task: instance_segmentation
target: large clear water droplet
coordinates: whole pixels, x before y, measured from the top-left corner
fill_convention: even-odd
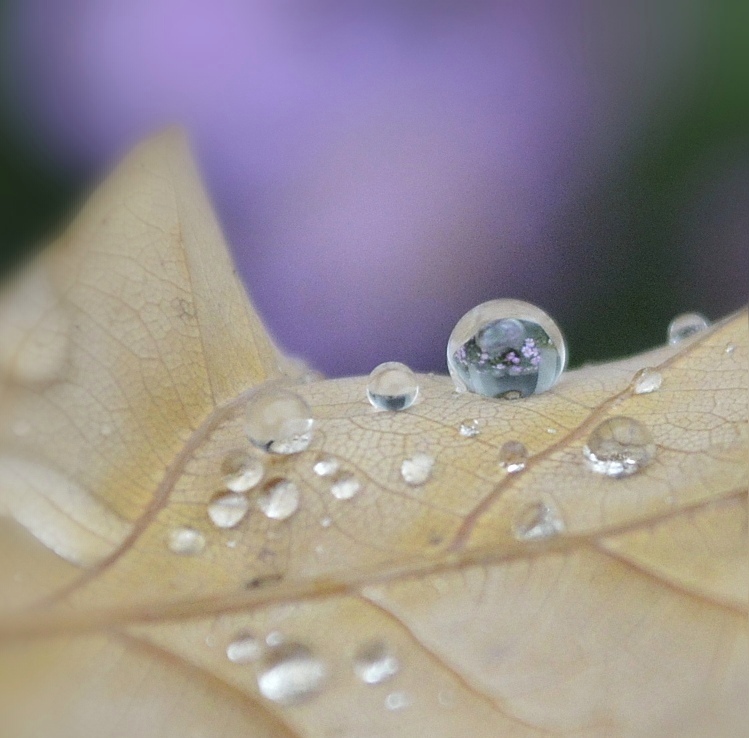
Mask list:
[[[541,540],[550,538],[564,531],[565,525],[560,515],[553,507],[542,502],[535,502],[520,509],[513,521],[513,533],[518,540],[524,541]]]
[[[313,470],[316,475],[323,477],[327,477],[332,476],[337,473],[340,468],[340,461],[334,457],[326,455],[323,455],[316,461],[313,467]]]
[[[656,453],[656,448],[652,435],[645,425],[633,418],[622,416],[615,416],[600,423],[591,433],[583,450],[584,455],[590,468],[594,471],[612,477],[624,477],[635,473],[652,461]]]
[[[312,436],[313,418],[309,406],[302,397],[286,389],[274,388],[260,391],[251,398],[246,408],[246,430],[249,440],[256,446],[271,453],[290,454],[301,452],[309,446]]]
[[[168,537],[168,544],[169,550],[176,554],[185,555],[197,555],[205,548],[205,538],[202,533],[193,528],[187,527],[178,527],[171,530]]]
[[[258,686],[262,695],[273,702],[286,705],[299,702],[312,696],[320,691],[328,677],[328,669],[324,662],[313,654],[306,646],[296,643],[282,643],[271,651],[264,667],[258,674]]]
[[[232,492],[227,492],[216,495],[209,503],[207,509],[207,513],[213,524],[220,528],[232,528],[239,524],[246,515],[249,509],[249,501],[244,495]]]
[[[398,362],[386,362],[376,367],[369,376],[367,388],[367,396],[371,404],[378,409],[397,411],[410,407],[416,400],[419,389],[417,378],[413,371],[407,366]]]
[[[449,371],[457,389],[496,398],[515,399],[548,390],[554,385],[565,368],[567,352],[565,341],[556,323],[544,312],[531,304],[515,300],[494,300],[477,306],[463,316],[453,330],[448,341],[447,358]]]
[[[459,432],[461,436],[468,438],[474,437],[480,434],[479,420],[475,419],[465,419],[459,427]]]
[[[403,461],[401,467],[401,474],[405,482],[413,486],[418,486],[425,483],[431,475],[434,464],[434,459],[431,455],[424,453],[416,453],[411,457]]]
[[[394,676],[398,671],[400,666],[398,660],[395,656],[382,641],[377,640],[364,644],[356,653],[354,659],[354,671],[361,680],[368,684],[378,684]]]
[[[667,331],[668,343],[672,345],[676,344],[695,334],[704,330],[710,326],[709,321],[702,315],[698,313],[684,313],[674,318],[669,325]]]
[[[345,474],[334,481],[331,486],[330,492],[336,499],[343,500],[348,500],[355,496],[361,489],[361,484],[357,478],[350,474]]]
[[[262,656],[263,648],[263,644],[254,634],[247,632],[242,632],[227,647],[226,652],[228,659],[232,662],[238,664],[244,664],[256,661]]]
[[[222,463],[223,482],[229,490],[236,493],[247,492],[258,484],[264,475],[264,466],[261,460],[242,451],[233,451],[226,455]]]
[[[508,473],[516,473],[525,469],[526,464],[528,457],[528,451],[524,444],[518,441],[513,440],[504,443],[500,449],[499,457],[500,465],[505,468]]]
[[[292,481],[283,479],[273,481],[265,488],[264,492],[258,499],[258,505],[261,510],[268,518],[276,520],[284,520],[292,516],[297,510],[299,506],[300,494],[298,487]]]
[[[661,387],[663,379],[661,373],[652,368],[646,367],[637,372],[634,376],[632,382],[633,390],[634,394],[648,394],[657,391]]]

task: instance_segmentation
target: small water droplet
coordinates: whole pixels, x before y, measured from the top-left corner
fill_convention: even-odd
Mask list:
[[[246,409],[246,430],[249,440],[256,446],[268,452],[280,454],[294,454],[305,450],[311,442],[314,421],[309,406],[303,398],[287,389],[273,388],[260,391],[251,398]]]
[[[336,499],[343,500],[348,500],[355,496],[361,489],[361,484],[357,478],[349,473],[340,477],[333,482],[330,489],[331,493]]]
[[[554,385],[566,366],[566,343],[556,323],[544,312],[531,304],[516,300],[494,300],[479,305],[464,315],[456,325],[449,338],[447,350],[448,368],[456,388],[495,398],[514,399],[546,391]]]
[[[340,467],[340,463],[339,460],[331,456],[325,455],[318,458],[313,467],[313,470],[316,475],[323,477],[331,476],[337,473]]]
[[[227,454],[222,461],[221,470],[226,488],[232,492],[239,493],[247,492],[258,484],[264,475],[264,466],[261,460],[242,451],[232,451]]]
[[[542,502],[538,502],[526,506],[520,510],[513,520],[513,532],[516,538],[521,541],[542,540],[552,537],[564,531],[565,526],[561,517],[554,508]]]
[[[356,653],[354,659],[354,672],[364,682],[368,684],[378,684],[385,681],[395,675],[398,671],[400,666],[398,660],[382,641],[376,640],[364,644]]]
[[[331,526],[332,524],[332,518],[328,516],[325,517],[324,517],[320,520],[320,524],[323,528],[327,528]]]
[[[632,383],[633,385],[633,392],[636,394],[648,394],[656,391],[661,387],[663,379],[661,373],[652,368],[646,367],[641,369],[634,375]]]
[[[394,711],[404,709],[411,704],[409,697],[405,692],[397,691],[398,692],[393,692],[387,695],[385,699],[385,706],[387,710]]]
[[[438,702],[442,707],[451,708],[455,706],[456,698],[455,693],[451,690],[444,689],[446,690],[440,690],[438,694]]]
[[[413,404],[418,396],[419,386],[416,376],[410,368],[400,362],[386,362],[376,367],[369,376],[367,388],[367,396],[370,402],[375,408],[393,411],[405,410]]]
[[[215,525],[220,528],[232,528],[239,524],[249,510],[249,500],[243,495],[231,492],[217,494],[209,503],[207,509],[208,516]]]
[[[278,630],[273,630],[268,633],[265,638],[266,644],[270,647],[274,647],[278,646],[284,642],[284,638],[282,633]]]
[[[635,473],[652,461],[656,453],[656,447],[650,431],[640,421],[624,416],[615,416],[600,423],[591,433],[583,450],[584,455],[590,468],[595,472],[612,477],[624,477]]]
[[[114,429],[111,425],[107,424],[103,424],[100,428],[100,434],[104,437],[108,437],[112,435]]]
[[[205,548],[205,539],[202,533],[190,527],[179,527],[169,531],[168,544],[169,550],[176,554],[185,555],[197,555]]]
[[[261,694],[268,699],[280,704],[294,704],[312,696],[320,691],[328,676],[328,669],[324,662],[315,656],[306,646],[296,643],[288,643],[277,646],[267,658],[264,668],[258,673],[258,684]]]
[[[733,343],[728,343],[725,348],[725,353],[729,355],[733,354],[737,346]]]
[[[257,660],[261,657],[263,650],[263,645],[254,634],[247,632],[243,632],[236,637],[226,648],[226,655],[231,662],[238,664],[243,664],[252,662]]]
[[[553,435],[558,433],[557,429],[550,427],[546,429],[546,431],[547,433]]]
[[[674,318],[669,325],[667,331],[668,343],[672,345],[676,344],[695,334],[704,330],[710,326],[709,321],[702,315],[698,313],[684,313]]]
[[[238,543],[236,539],[231,539],[226,541],[226,547],[232,549],[236,548],[236,547]]]
[[[403,461],[401,467],[401,475],[406,483],[413,486],[418,486],[423,484],[428,480],[431,475],[434,464],[434,459],[431,455],[424,453],[416,453],[410,458]]]
[[[15,422],[12,427],[12,433],[18,437],[24,437],[29,435],[32,431],[32,427],[30,423],[24,419],[20,419]]]
[[[267,517],[276,520],[285,520],[293,515],[299,507],[300,493],[295,483],[285,479],[277,479],[270,482],[263,493],[258,499],[258,506]]]
[[[471,438],[480,434],[479,421],[476,419],[466,419],[460,424],[459,431],[460,435],[464,437]]]
[[[216,638],[214,634],[208,634],[205,638],[205,645],[210,648],[213,648],[216,644]]]
[[[508,473],[516,473],[525,469],[526,464],[528,457],[528,452],[524,444],[515,440],[511,440],[504,443],[500,449],[499,456],[500,465],[505,468]]]

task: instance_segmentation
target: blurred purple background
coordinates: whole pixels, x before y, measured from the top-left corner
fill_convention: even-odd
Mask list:
[[[717,317],[746,301],[749,161],[745,135],[727,133],[669,169],[668,134],[703,89],[721,26],[705,0],[608,3],[561,0],[542,2],[311,0],[17,0],[5,26],[11,100],[59,168],[87,174],[109,165],[140,137],[176,121],[189,130],[225,230],[251,294],[269,327],[286,349],[331,375],[367,372],[382,360],[402,360],[419,369],[443,371],[446,340],[456,320],[474,304],[496,297],[517,297],[535,302],[555,316],[584,356],[600,357],[652,342],[651,318],[665,329],[669,310],[681,306]],[[671,233],[651,254],[641,212],[657,199],[661,233]],[[630,176],[655,140],[665,152],[643,178],[648,188],[638,192]],[[643,275],[634,289],[623,276],[635,267]],[[680,187],[668,189],[671,172],[678,172]]]

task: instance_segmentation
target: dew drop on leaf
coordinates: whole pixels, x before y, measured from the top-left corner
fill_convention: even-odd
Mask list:
[[[391,711],[401,710],[407,707],[411,704],[410,699],[406,693],[401,691],[397,691],[388,694],[385,699],[385,708]]]
[[[324,455],[319,457],[313,466],[313,470],[316,475],[323,477],[331,476],[337,473],[340,467],[340,462],[334,457],[328,455]]]
[[[493,300],[479,305],[464,315],[456,325],[449,338],[447,350],[448,368],[456,388],[495,398],[514,399],[546,391],[557,382],[566,365],[566,343],[556,323],[544,312],[531,304],[515,300]]]
[[[187,527],[179,527],[173,529],[169,532],[168,543],[169,550],[180,555],[197,555],[205,548],[205,538],[202,533],[193,528]]]
[[[624,416],[615,416],[600,423],[590,434],[583,451],[589,467],[595,472],[616,478],[628,476],[637,472],[653,460],[656,453],[656,447],[652,435],[646,426],[637,420]]]
[[[230,492],[241,493],[246,492],[258,485],[264,474],[264,466],[261,460],[242,451],[232,451],[225,456],[222,462],[221,469],[225,486]]]
[[[328,676],[328,669],[325,663],[317,657],[304,645],[297,643],[285,643],[273,648],[257,677],[259,690],[263,696],[272,701],[284,705],[300,702],[318,693],[322,688]]]
[[[256,661],[262,656],[263,648],[263,644],[254,634],[247,632],[242,632],[226,647],[227,658],[232,662],[238,664],[244,664]]]
[[[565,526],[561,517],[553,507],[542,502],[535,502],[520,509],[513,519],[513,533],[518,540],[525,541],[541,540],[550,538],[564,531]]]
[[[356,652],[353,665],[355,674],[366,684],[378,684],[385,681],[395,675],[400,667],[398,660],[383,641],[375,640],[364,644]]]
[[[661,373],[652,368],[646,367],[637,372],[634,376],[632,382],[634,394],[647,394],[657,391],[661,387],[663,379]]]
[[[246,432],[251,443],[260,448],[271,453],[282,454],[294,454],[305,450],[311,442],[314,422],[310,407],[302,397],[288,390],[277,388],[261,390],[249,400],[246,411]]]
[[[704,330],[710,326],[709,321],[701,314],[692,312],[681,314],[674,318],[669,324],[667,332],[668,343],[672,345],[677,344],[695,334]]]
[[[419,387],[416,375],[408,366],[398,362],[387,362],[377,366],[369,376],[367,387],[367,396],[371,404],[376,408],[384,410],[397,411],[406,409],[414,403],[418,395]]]
[[[300,494],[298,487],[292,481],[285,479],[277,479],[271,481],[266,487],[263,493],[258,499],[258,505],[260,509],[268,518],[276,520],[286,520],[296,512],[299,506]]]
[[[413,486],[418,486],[423,484],[428,480],[431,475],[434,464],[434,459],[431,455],[424,453],[416,453],[411,457],[403,461],[401,467],[401,475],[406,483]]]
[[[499,456],[500,465],[509,473],[516,473],[525,469],[526,464],[528,457],[528,451],[523,443],[512,440],[504,443],[500,449]]]
[[[480,434],[479,423],[477,419],[465,419],[459,427],[459,434],[464,437],[471,438]]]
[[[226,492],[216,495],[209,503],[207,509],[207,513],[213,524],[220,528],[232,528],[239,524],[246,515],[249,509],[249,500],[243,495],[232,492]]]
[[[725,353],[729,355],[733,354],[737,346],[733,343],[728,343],[724,349]]]
[[[341,500],[348,500],[355,496],[361,489],[361,484],[357,478],[350,474],[345,474],[334,481],[331,485],[330,491],[335,498]]]

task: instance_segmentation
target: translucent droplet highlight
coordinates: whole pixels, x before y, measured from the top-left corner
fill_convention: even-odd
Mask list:
[[[227,489],[236,493],[246,492],[255,487],[261,480],[264,474],[264,465],[260,459],[242,451],[234,451],[227,454],[224,458],[221,468],[224,483]]]
[[[340,461],[334,457],[325,455],[318,458],[313,467],[313,470],[315,474],[321,477],[327,477],[335,475],[340,469]]]
[[[300,494],[298,487],[291,480],[279,479],[268,484],[263,493],[258,499],[258,506],[266,517],[276,520],[286,520],[296,512],[299,506]]]
[[[406,483],[413,486],[418,486],[423,484],[430,478],[434,465],[434,459],[431,455],[424,453],[416,453],[411,457],[403,461],[401,467],[401,475]]]
[[[408,366],[398,362],[386,362],[376,367],[369,376],[367,387],[367,396],[370,402],[375,408],[393,411],[405,410],[413,404],[418,396],[419,387],[416,375]]]
[[[296,643],[285,643],[274,648],[267,658],[264,668],[259,672],[257,677],[259,690],[264,697],[274,702],[284,705],[298,703],[318,693],[322,688],[328,677],[328,669],[324,662],[313,654],[306,646]]]
[[[595,472],[612,477],[624,477],[634,474],[652,461],[656,454],[656,447],[652,435],[645,425],[633,418],[622,416],[615,416],[600,423],[591,433],[583,450],[584,455],[589,467]]]
[[[647,367],[638,371],[635,375],[632,382],[634,394],[648,394],[657,391],[661,387],[663,379],[661,374],[657,370]]]
[[[398,691],[397,692],[393,692],[387,695],[385,699],[385,706],[387,710],[394,711],[400,710],[406,708],[412,703],[406,692]]]
[[[560,515],[553,507],[542,502],[537,502],[524,507],[518,512],[513,521],[513,534],[519,541],[530,541],[548,539],[564,531],[565,525]]]
[[[449,372],[458,391],[469,391],[494,398],[515,399],[546,391],[555,384],[566,366],[566,343],[556,323],[544,312],[531,304],[515,300],[494,300],[477,306],[463,316],[453,330],[448,341],[447,358]]]
[[[356,652],[353,665],[355,674],[366,684],[378,684],[392,677],[399,671],[400,665],[398,660],[384,642],[378,640],[366,643]]]
[[[479,435],[480,433],[479,421],[476,419],[466,419],[459,425],[459,434],[464,437],[471,438]]]
[[[169,550],[176,554],[189,556],[190,555],[196,555],[202,552],[205,546],[205,537],[196,529],[188,527],[179,527],[171,530],[168,537],[168,546]]]
[[[207,513],[213,524],[220,528],[232,528],[239,524],[246,515],[250,505],[248,500],[244,495],[231,492],[217,494],[209,503],[207,509]]]
[[[330,490],[334,498],[341,500],[348,500],[354,497],[360,491],[362,486],[359,480],[354,476],[350,474],[345,474],[335,480],[332,484]]]
[[[668,343],[672,345],[677,344],[689,337],[704,330],[709,327],[710,323],[704,316],[698,313],[684,313],[674,318],[669,325],[667,332]]]
[[[248,438],[255,446],[269,452],[279,454],[294,454],[305,450],[311,441],[314,422],[310,408],[304,399],[295,393],[284,389],[274,388],[260,391],[250,399],[246,411],[246,430]]]
[[[520,442],[514,440],[504,443],[500,449],[499,456],[500,465],[509,473],[516,473],[525,469],[528,456],[527,448]]]
[[[232,662],[238,664],[244,664],[253,662],[259,660],[263,652],[263,644],[253,633],[245,632],[240,634],[227,646],[226,650],[227,658]]]

